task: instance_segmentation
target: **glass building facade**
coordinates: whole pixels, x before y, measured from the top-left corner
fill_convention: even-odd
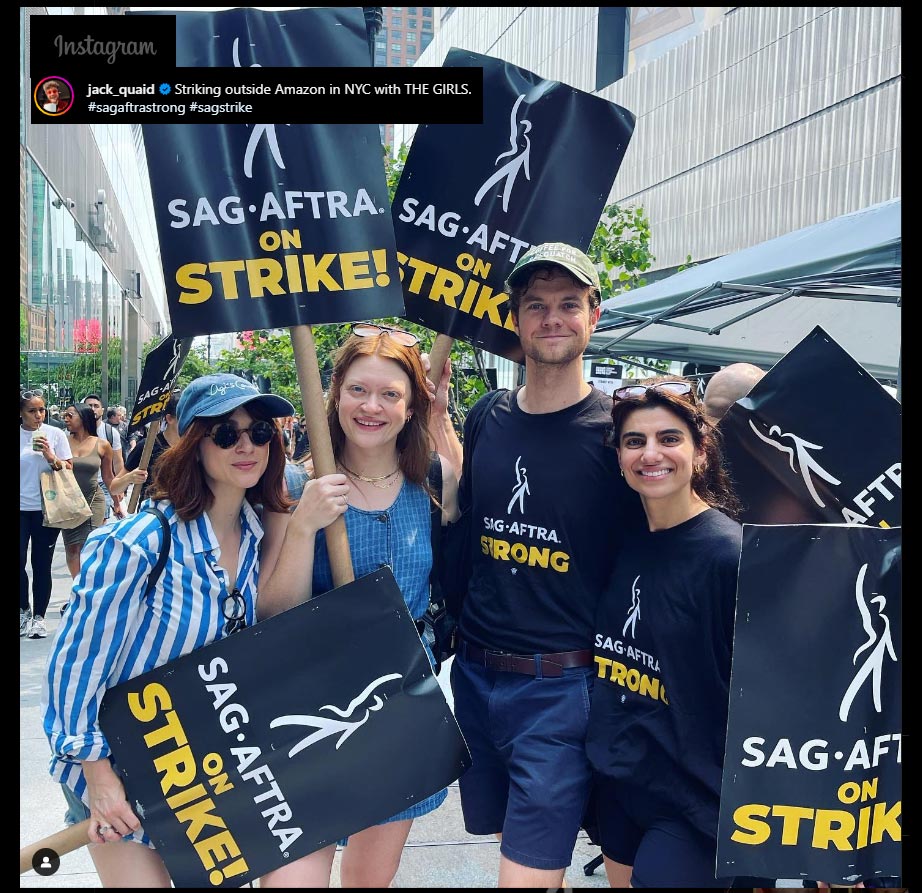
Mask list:
[[[105,402],[129,404],[135,397],[144,344],[168,331],[165,293],[141,130],[139,125],[31,123],[32,85],[30,75],[29,40],[31,17],[38,15],[121,15],[123,7],[20,7],[20,365],[22,386],[46,386],[54,399],[61,386],[59,370],[81,356],[98,367],[98,386]]]

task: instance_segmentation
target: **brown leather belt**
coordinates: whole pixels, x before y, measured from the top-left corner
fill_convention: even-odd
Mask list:
[[[462,640],[458,649],[466,660],[496,671],[513,672],[533,676],[558,677],[563,675],[563,668],[584,667],[592,666],[594,652],[590,649],[544,654],[522,655],[485,650]]]

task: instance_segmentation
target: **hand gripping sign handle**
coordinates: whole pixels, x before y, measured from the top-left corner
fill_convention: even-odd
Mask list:
[[[144,446],[138,468],[142,470],[147,470],[149,462],[157,436],[157,434],[154,430],[154,424],[152,421],[147,427]],[[134,484],[128,510],[132,514],[136,512],[142,488],[142,484]]]
[[[323,390],[315,344],[310,325],[290,326],[290,331],[299,385],[301,392],[315,477],[336,473],[336,466],[327,419],[323,404]],[[325,533],[334,586],[339,587],[355,580],[344,517],[340,516],[325,529]]]
[[[88,834],[89,825],[91,820],[89,818],[68,827],[50,836],[24,847],[20,851],[20,874],[31,869],[35,853],[43,849],[51,849],[60,857],[89,843]]]
[[[429,354],[430,364],[430,368],[427,374],[430,380],[437,386],[441,377],[446,361],[451,351],[453,345],[454,339],[448,335],[442,334],[437,334]]]

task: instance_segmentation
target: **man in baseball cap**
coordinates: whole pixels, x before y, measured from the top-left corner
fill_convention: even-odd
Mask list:
[[[583,354],[600,317],[600,277],[591,259],[575,246],[553,242],[531,247],[508,276],[507,292],[513,320],[525,357],[525,385],[485,397],[468,412],[458,501],[470,515],[472,540],[486,545],[471,557],[472,570],[459,619],[460,642],[452,670],[455,716],[475,760],[459,781],[465,828],[473,835],[501,833],[499,886],[559,889],[564,883],[593,777],[584,744],[588,728],[585,700],[596,672],[593,653],[595,605],[612,572],[614,561],[627,530],[639,529],[644,518],[639,499],[621,478],[613,451],[604,446],[613,400],[583,379]],[[501,726],[489,721],[495,704],[503,705]],[[454,449],[436,442],[440,454],[455,455]],[[449,424],[437,422],[432,431],[454,431]]]
[[[601,287],[597,269],[589,257],[577,248],[564,243],[552,242],[534,246],[527,251],[519,260],[508,277],[506,283],[507,292],[516,285],[521,284],[527,271],[533,270],[540,265],[555,264],[567,270],[583,284],[593,286],[600,295]]]
[[[239,407],[254,402],[259,402],[272,418],[294,415],[294,407],[289,401],[277,395],[261,393],[255,385],[236,375],[225,373],[204,376],[196,379],[183,390],[177,409],[179,434],[183,435],[196,417],[209,418],[227,415]]]

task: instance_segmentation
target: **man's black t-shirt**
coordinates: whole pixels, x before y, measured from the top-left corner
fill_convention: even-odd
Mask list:
[[[620,475],[615,452],[604,445],[604,435],[610,423],[611,398],[595,389],[579,403],[552,414],[527,414],[517,404],[518,389],[499,396],[477,437],[461,487],[460,505],[472,504],[472,578],[460,621],[461,637],[480,647],[522,654],[558,652],[591,648],[596,604],[608,578],[626,526],[641,526],[644,517],[638,496],[627,487]]]
[[[617,567],[599,605],[595,639],[597,675],[593,689],[586,751],[596,771],[656,801],[711,836],[716,837],[723,759],[727,726],[730,671],[742,527],[717,510],[709,509],[674,528],[632,535],[626,540]]]

